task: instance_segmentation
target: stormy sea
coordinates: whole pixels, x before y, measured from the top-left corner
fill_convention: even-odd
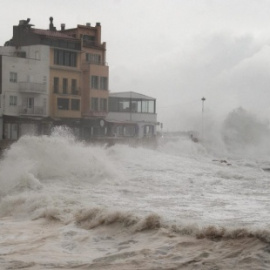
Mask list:
[[[135,147],[118,144],[112,146],[87,144],[76,140],[66,128],[58,128],[49,136],[23,136],[2,154],[0,164],[0,269],[175,269],[270,269],[270,148],[268,126],[244,112],[238,111],[228,117],[218,132],[209,128],[204,141],[194,142],[186,135],[163,136],[155,148],[140,146]]]

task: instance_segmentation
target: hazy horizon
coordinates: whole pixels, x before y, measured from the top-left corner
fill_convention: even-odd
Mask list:
[[[35,28],[48,28],[50,15],[54,18],[54,24],[59,30],[61,23],[65,23],[68,29],[80,24],[100,22],[102,27],[102,41],[107,43],[107,60],[110,70],[110,92],[132,91],[155,97],[157,101],[158,121],[163,123],[165,130],[189,130],[197,127],[201,120],[201,98],[205,96],[205,121],[219,121],[224,118],[232,111],[241,107],[263,119],[269,119],[270,79],[270,34],[269,19],[270,1],[241,0],[237,1],[203,0],[204,1],[186,0],[177,1],[171,0],[158,0],[138,1],[124,0],[78,1],[70,0],[67,5],[63,5],[63,1],[20,1],[12,0],[5,3],[5,12],[2,16],[2,29],[0,39],[1,46],[12,37],[12,27],[22,19],[30,18]]]

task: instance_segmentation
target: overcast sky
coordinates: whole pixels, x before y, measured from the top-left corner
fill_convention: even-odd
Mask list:
[[[102,41],[107,43],[107,59],[110,69],[110,88],[112,92],[132,91],[155,97],[157,101],[158,121],[163,122],[166,130],[181,130],[194,129],[201,119],[202,105],[201,97],[205,97],[205,117],[222,117],[240,106],[256,115],[270,119],[270,0],[66,0],[3,0],[1,11],[1,29],[0,42],[1,46],[12,37],[12,26],[18,24],[19,20],[30,18],[35,28],[48,28],[50,15],[54,18],[54,25],[60,30],[60,23],[65,23],[67,28],[72,28],[79,24],[100,22],[102,27]]]

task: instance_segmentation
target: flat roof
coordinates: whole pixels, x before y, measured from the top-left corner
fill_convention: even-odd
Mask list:
[[[152,100],[155,100],[155,98],[148,96],[138,93],[130,91],[128,92],[119,92],[111,93],[110,92],[109,97],[126,98],[137,99]]]

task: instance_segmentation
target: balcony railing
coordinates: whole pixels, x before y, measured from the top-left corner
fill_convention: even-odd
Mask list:
[[[46,84],[42,83],[25,82],[19,82],[19,90],[20,92],[29,93],[46,93]]]
[[[21,106],[19,109],[19,111],[20,115],[24,115],[39,116],[45,116],[46,112],[46,111],[45,107],[39,106],[34,106],[33,108],[29,108]]]

